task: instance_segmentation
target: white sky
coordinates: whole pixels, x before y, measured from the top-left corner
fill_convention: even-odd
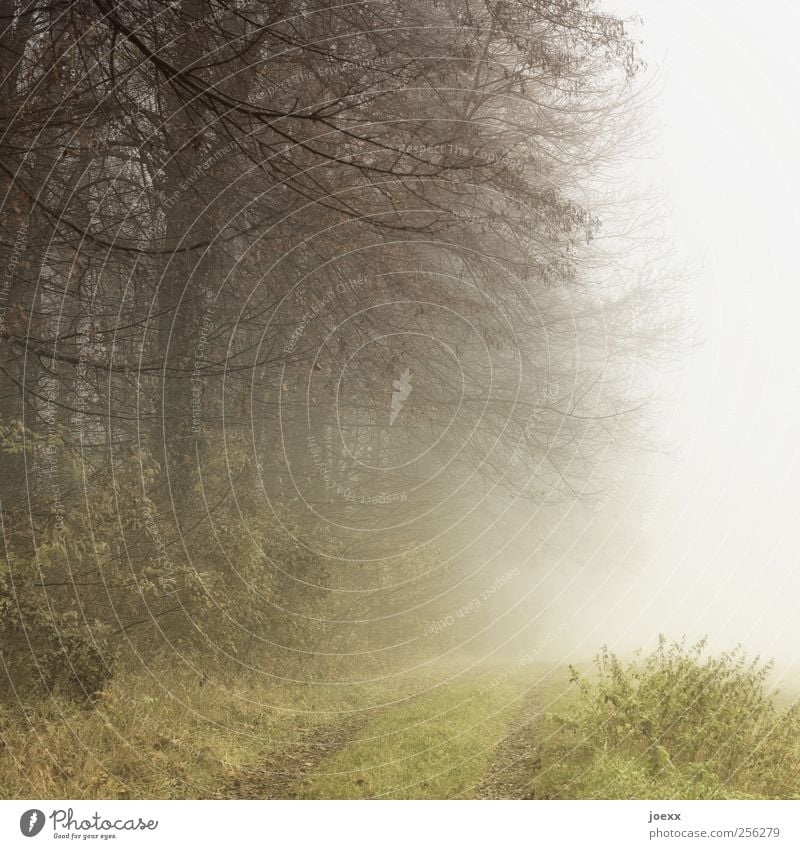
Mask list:
[[[643,18],[644,54],[652,66],[660,66],[662,89],[656,105],[658,157],[641,164],[641,176],[656,185],[671,205],[670,224],[679,254],[702,268],[691,284],[691,304],[705,345],[687,358],[678,377],[674,417],[663,426],[681,454],[673,461],[662,461],[649,487],[663,496],[647,553],[596,609],[598,625],[584,647],[593,649],[604,640],[620,647],[663,630],[669,637],[710,635],[719,649],[742,641],[746,649],[800,664],[800,415],[800,276],[797,257],[800,244],[800,122],[800,71],[796,46],[800,9],[785,0],[765,7],[728,0],[613,0],[607,5],[620,13],[636,12]],[[629,517],[641,508],[633,499],[627,507]],[[664,383],[672,389],[674,376]]]

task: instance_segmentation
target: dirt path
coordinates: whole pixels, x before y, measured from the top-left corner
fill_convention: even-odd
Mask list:
[[[364,728],[375,719],[376,710],[369,710],[346,715],[302,732],[299,736],[267,757],[262,763],[242,772],[220,789],[218,798],[237,799],[297,799],[305,797],[312,779],[324,762],[359,739]],[[534,734],[543,706],[543,696],[546,680],[527,693],[517,711],[507,735],[494,751],[494,757],[486,775],[463,797],[479,799],[531,799],[530,784],[539,767]]]
[[[527,696],[507,736],[495,751],[495,758],[485,777],[473,789],[468,797],[478,799],[525,799],[532,798],[530,786],[533,778],[539,768],[540,763],[535,744],[534,732],[542,707],[543,686],[534,688]]]
[[[220,798],[237,799],[291,799],[300,798],[302,781],[311,775],[323,761],[357,739],[360,731],[374,716],[373,712],[366,711],[348,715],[344,718],[309,730],[301,735],[299,739],[275,754],[261,766],[251,768],[248,772],[238,776],[220,791]]]

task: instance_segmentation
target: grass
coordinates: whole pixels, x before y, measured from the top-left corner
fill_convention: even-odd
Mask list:
[[[301,684],[262,678],[231,678],[206,682],[166,666],[144,673],[118,675],[91,707],[55,697],[23,710],[0,707],[0,798],[272,798],[276,796],[335,799],[410,798],[471,798],[487,778],[498,797],[569,798],[800,798],[800,709],[778,701],[766,685],[768,670],[735,651],[713,658],[701,649],[662,642],[655,653],[625,664],[603,650],[592,673],[558,670],[543,684],[542,668],[461,672],[438,669],[347,684]],[[527,696],[535,685],[537,708]],[[344,675],[329,674],[326,680],[341,681]]]
[[[116,678],[91,709],[55,697],[23,712],[0,708],[0,798],[122,798],[214,798],[234,796],[243,783],[258,792],[269,764],[280,763],[314,738],[342,751],[324,760],[309,780],[298,774],[295,795],[323,798],[368,798],[387,797],[448,798],[467,795],[488,769],[495,748],[507,732],[511,718],[519,711],[526,684],[520,675],[499,678],[472,673],[440,686],[441,675],[358,683],[347,686],[302,685],[241,679],[220,687],[165,668],[154,675],[127,675]],[[354,716],[365,720],[360,729],[340,740],[339,723]]]
[[[605,648],[598,656],[591,676],[573,670],[571,690],[551,693],[551,705],[537,726],[534,741],[541,763],[532,783],[535,798],[626,799],[722,799],[745,798],[779,799],[800,798],[800,712],[796,703],[778,700],[767,684],[771,666],[750,659],[739,649],[709,657],[702,642],[688,648],[682,643],[667,643],[663,638],[655,652],[625,664]]]
[[[322,698],[325,688],[251,680],[236,680],[223,686],[201,683],[199,677],[164,668],[145,674],[118,676],[91,709],[55,696],[23,711],[0,708],[0,798],[42,798],[101,799],[155,798],[160,799],[215,798],[238,777],[248,775],[310,731],[325,725],[337,711],[352,709],[374,698],[371,684],[332,689]]]
[[[511,722],[522,705],[521,699],[530,683],[519,675],[503,683],[482,676],[472,676],[459,683],[438,687],[425,695],[382,714],[367,726],[359,738],[322,764],[318,772],[305,782],[301,795],[305,798],[349,799],[382,798],[449,799],[467,796],[485,774],[492,760],[495,749],[507,734]]]

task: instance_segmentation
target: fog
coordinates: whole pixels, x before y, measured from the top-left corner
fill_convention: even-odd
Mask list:
[[[643,48],[654,88],[651,143],[632,167],[631,178],[649,185],[664,200],[664,227],[690,271],[687,307],[699,343],[653,386],[663,403],[656,436],[663,450],[628,459],[625,481],[603,508],[581,520],[579,508],[539,577],[537,596],[556,599],[546,618],[551,629],[566,621],[571,626],[555,642],[557,655],[585,659],[603,642],[621,651],[652,645],[659,632],[673,639],[709,637],[711,648],[725,649],[741,643],[748,652],[776,658],[779,670],[799,664],[797,604],[800,588],[795,530],[797,526],[798,425],[800,418],[796,317],[800,300],[796,255],[800,177],[796,155],[800,138],[796,110],[800,85],[794,41],[799,12],[777,23],[768,16],[755,15],[748,4],[647,1],[613,6],[614,12],[642,15]]]

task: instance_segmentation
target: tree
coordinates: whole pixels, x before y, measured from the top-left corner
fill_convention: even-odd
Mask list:
[[[597,464],[643,404],[630,382],[630,363],[663,350],[676,328],[656,308],[664,290],[658,278],[627,279],[603,240],[602,222],[586,199],[602,165],[623,150],[639,61],[624,23],[587,1],[514,3],[396,0],[389,4],[261,4],[238,0],[179,0],[33,2],[3,5],[0,56],[5,103],[0,148],[4,176],[3,262],[12,272],[3,291],[0,340],[3,507],[14,583],[37,610],[84,614],[78,629],[89,645],[200,645],[243,657],[258,643],[290,645],[311,620],[367,618],[369,610],[415,611],[444,578],[419,564],[422,544],[479,531],[479,512],[521,492],[536,502],[556,497],[591,497]]]

